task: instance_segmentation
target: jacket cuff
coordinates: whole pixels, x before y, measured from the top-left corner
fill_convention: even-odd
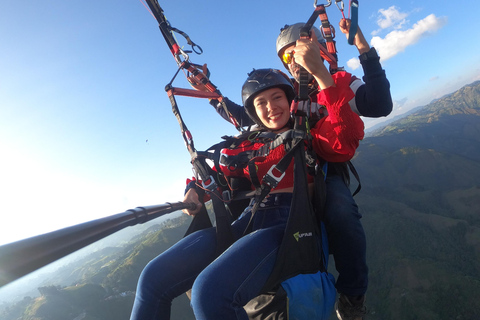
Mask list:
[[[380,60],[380,58],[377,53],[374,47],[372,47],[369,51],[359,56],[360,62],[362,66],[364,73],[364,78],[368,78],[371,76],[376,76],[379,74],[384,74],[384,70],[383,70],[379,60]]]

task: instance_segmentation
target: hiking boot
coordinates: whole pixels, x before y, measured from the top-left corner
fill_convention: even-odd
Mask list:
[[[335,306],[336,313],[339,320],[363,320],[367,312],[365,305],[364,307],[365,296],[359,296],[353,297],[340,294],[339,298]]]

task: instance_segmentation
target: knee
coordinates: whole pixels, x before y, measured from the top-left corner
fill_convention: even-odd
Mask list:
[[[221,291],[216,280],[206,276],[202,273],[196,278],[196,279],[192,287],[191,296],[191,305],[194,311],[196,317],[208,319],[215,318],[218,308],[224,304],[220,301],[225,298],[221,295]]]
[[[146,292],[158,294],[159,288],[163,288],[162,281],[165,277],[161,275],[168,275],[168,268],[164,267],[164,265],[159,257],[151,261],[145,266],[140,275],[137,286],[137,291],[142,292]]]

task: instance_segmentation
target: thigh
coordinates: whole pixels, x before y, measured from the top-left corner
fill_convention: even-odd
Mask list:
[[[207,228],[193,233],[182,239],[167,250],[148,263],[141,275],[141,280],[151,286],[153,290],[159,290],[158,294],[163,294],[174,297],[179,295],[190,289],[194,280],[201,271],[215,259],[216,245],[216,237],[215,228]]]
[[[343,219],[353,217],[360,219],[361,215],[358,210],[358,207],[352,195],[350,190],[343,180],[340,175],[332,175],[326,177],[326,222],[331,219]]]
[[[257,230],[245,236],[238,240],[204,270],[200,274],[194,283],[193,292],[203,297],[209,297],[213,299],[217,296],[220,300],[223,297],[231,301],[234,305],[243,307],[248,301],[257,296],[269,277],[273,269],[276,259],[277,252],[284,234],[284,226],[277,226],[269,228]],[[195,300],[192,296],[192,304]]]
[[[138,284],[135,300],[130,319],[170,319],[170,313],[171,303],[173,299],[190,289],[194,280],[201,270],[211,262],[215,257],[215,229],[211,228],[195,232],[184,238],[167,250],[148,263],[141,273]]]

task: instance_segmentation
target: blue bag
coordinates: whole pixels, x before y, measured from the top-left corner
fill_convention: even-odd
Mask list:
[[[334,284],[335,280],[332,274],[320,271],[314,274],[301,274],[286,280],[281,285],[286,293],[288,301],[287,312],[288,316],[287,319],[292,320],[323,319],[328,319],[334,307],[336,293]]]

